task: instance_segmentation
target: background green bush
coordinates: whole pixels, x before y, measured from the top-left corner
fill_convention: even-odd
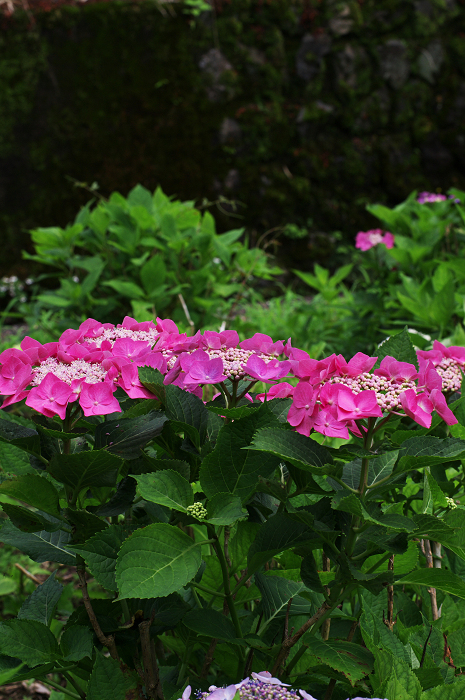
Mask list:
[[[303,239],[284,238],[278,254],[288,266],[308,270],[316,259],[323,265],[335,251],[334,239],[327,232],[342,229],[346,235],[370,227],[371,218],[363,211],[365,202],[398,203],[413,189],[464,187],[465,144],[461,130],[465,108],[464,1],[422,0],[371,0],[347,2],[304,0],[234,0],[216,3],[216,13],[186,14],[178,4],[173,14],[151,2],[87,4],[36,13],[34,25],[19,11],[3,24],[0,40],[0,235],[4,248],[3,271],[8,273],[28,239],[22,232],[35,226],[67,225],[86,196],[73,188],[66,176],[90,183],[98,181],[105,197],[113,191],[128,192],[139,182],[152,191],[158,186],[184,200],[206,197],[213,201],[222,196],[241,201],[246,226],[260,235],[267,229],[292,222],[304,231]],[[221,231],[238,227],[228,216],[232,209],[226,204],[216,217]]]

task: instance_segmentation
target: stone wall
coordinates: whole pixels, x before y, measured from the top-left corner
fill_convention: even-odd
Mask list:
[[[186,198],[232,199],[241,202],[238,220],[227,217],[235,209],[225,202],[216,211],[220,229],[245,223],[253,236],[290,221],[308,229],[311,235],[299,241],[282,239],[283,260],[307,269],[315,258],[325,263],[334,250],[329,232],[340,229],[350,239],[359,229],[374,223],[364,209],[366,201],[383,201],[393,205],[414,189],[465,187],[465,0],[216,0],[215,11],[193,18],[178,5],[163,6],[116,2],[65,7],[34,14],[34,22],[18,13],[2,22],[0,38],[0,228],[4,250],[3,270],[9,269],[27,240],[22,232],[31,226],[65,224],[90,195],[74,186],[69,178],[89,184],[97,180],[103,196],[116,189],[125,193],[137,182]]]

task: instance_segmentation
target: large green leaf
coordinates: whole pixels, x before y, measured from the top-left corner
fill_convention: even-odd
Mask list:
[[[352,686],[367,675],[371,673],[373,666],[373,657],[371,653],[358,644],[344,641],[324,641],[311,636],[305,636],[304,641],[305,645],[308,649],[305,655],[309,662],[312,656],[317,658],[319,662],[327,665],[345,676]],[[305,668],[305,657],[302,664]]]
[[[15,475],[19,476],[31,473],[35,473],[35,470],[31,464],[28,453],[21,449],[7,442],[0,442],[0,463],[2,471],[2,474]]]
[[[201,548],[187,535],[176,527],[162,523],[155,523],[133,533],[122,545],[118,555],[116,567],[116,576],[119,592],[119,598],[144,598],[163,597],[180,589],[194,577],[198,570],[201,562]]]
[[[446,685],[442,684],[424,691],[421,697],[421,700],[462,700],[465,696],[465,678],[461,677],[455,678],[453,683]]]
[[[263,404],[260,410],[245,418],[227,424],[220,430],[214,450],[206,456],[201,465],[200,474],[201,486],[209,499],[219,493],[229,493],[237,495],[244,503],[253,492],[260,476],[268,479],[279,466],[280,458],[274,454],[262,455],[247,449],[242,449],[249,446],[255,432],[264,425],[272,423],[277,420]]]
[[[230,619],[218,611],[207,608],[189,611],[183,618],[183,622],[186,626],[197,634],[216,638],[230,642],[236,639],[237,636],[235,632],[234,626]]]
[[[268,576],[260,574],[255,574],[255,583],[259,590],[262,596],[262,603],[264,619],[269,620],[281,616],[285,614],[290,599],[295,597],[306,588],[304,584],[290,580],[280,576]]]
[[[448,570],[433,568],[426,568],[422,569],[416,569],[394,583],[397,585],[420,585],[435,588],[460,598],[465,599],[465,582],[462,578]]]
[[[384,651],[376,650],[375,672],[378,682],[376,692],[387,698],[395,698],[395,700],[419,700],[422,696],[422,689],[419,681],[413,672],[403,659]]]
[[[104,588],[112,591],[116,591],[117,587],[115,575],[116,561],[119,550],[125,539],[133,532],[134,528],[123,524],[114,524],[90,538],[84,544],[72,546],[73,551],[81,555],[85,561],[94,577]]]
[[[83,489],[93,486],[115,486],[118,471],[122,463],[120,458],[109,453],[105,450],[94,450],[81,452],[69,455],[59,454],[54,455],[48,467],[49,473],[58,481],[79,492]]]
[[[59,500],[59,495],[54,486],[44,477],[34,474],[28,474],[15,479],[5,481],[0,484],[0,492],[9,496],[15,498],[56,517],[60,517]]]
[[[80,625],[75,625],[65,630],[60,639],[60,647],[62,655],[67,662],[75,661],[79,661],[86,657],[92,659],[93,643],[93,632],[87,627]]]
[[[206,521],[215,525],[231,525],[237,521],[247,517],[247,511],[242,508],[241,502],[239,497],[234,495],[222,493],[217,493],[207,504],[207,512]]]
[[[429,436],[421,436],[417,437],[413,437],[403,442],[399,454],[399,460],[398,465],[394,473],[397,474],[438,464],[456,459],[465,454],[465,441],[454,438],[447,438],[443,439]]]
[[[274,556],[288,549],[295,547],[313,539],[314,535],[313,531],[305,524],[290,519],[282,514],[277,514],[264,523],[258,531],[250,547],[248,554],[248,571],[250,575],[256,571]]]
[[[171,384],[165,387],[166,416],[176,425],[178,430],[187,432],[194,445],[199,449],[206,439],[209,414],[202,400],[193,394]]]
[[[135,681],[129,677],[124,675],[119,662],[111,657],[106,657],[97,652],[95,661],[88,684],[86,696],[88,700],[125,700],[127,691],[136,685]]]
[[[35,666],[52,661],[59,657],[58,645],[55,637],[46,625],[34,620],[20,619],[11,619],[0,623],[0,653],[6,654],[17,658],[31,666]]]
[[[37,562],[50,561],[58,562],[68,566],[75,566],[76,562],[74,554],[67,548],[67,544],[70,542],[71,534],[62,530],[51,533],[44,531],[33,533],[23,533],[15,527],[7,520],[1,527],[0,532],[0,542],[10,545],[26,554],[32,559]]]
[[[378,359],[375,368],[379,367],[382,359],[387,356],[391,356],[400,361],[412,364],[418,369],[418,361],[415,350],[406,326],[402,332],[392,336],[378,347],[377,353],[378,355]]]
[[[289,462],[295,466],[306,471],[317,474],[325,474],[329,472],[323,466],[333,462],[332,458],[328,450],[321,446],[312,439],[293,431],[265,428],[257,432],[254,437],[250,450],[255,450],[274,454],[274,455]]]
[[[168,419],[166,415],[160,411],[153,410],[146,414],[133,418],[106,421],[98,425],[95,432],[95,448],[100,449],[104,448],[109,452],[121,458],[130,460],[139,457],[142,449],[148,442],[161,433],[164,424]]]
[[[51,532],[58,530],[61,526],[60,522],[55,519],[52,521],[39,513],[20,506],[8,503],[2,503],[2,509],[9,517],[14,526],[26,533],[33,533],[44,530]]]
[[[40,454],[40,439],[37,431],[12,421],[0,418],[0,441],[7,442],[28,452],[36,455]]]
[[[187,507],[193,504],[194,500],[194,494],[191,486],[188,481],[175,471],[167,469],[150,474],[144,474],[133,477],[137,480],[139,492],[144,499],[183,512],[187,512]]]
[[[22,619],[35,620],[49,626],[56,607],[63,591],[63,585],[59,583],[55,580],[55,571],[42,584],[38,586],[28,598],[23,603],[18,613],[18,619]]]

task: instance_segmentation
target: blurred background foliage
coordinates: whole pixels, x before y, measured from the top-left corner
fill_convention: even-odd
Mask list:
[[[66,225],[89,196],[72,182],[98,183],[105,198],[116,190],[125,195],[139,182],[153,192],[157,186],[180,199],[217,202],[212,210],[219,232],[244,226],[253,245],[268,229],[284,228],[276,246],[277,259],[288,268],[311,269],[315,261],[333,267],[338,242],[335,230],[351,241],[356,230],[372,227],[374,219],[364,210],[367,202],[398,203],[413,189],[465,188],[465,137],[461,131],[465,110],[465,0],[216,0],[209,10],[200,2],[55,2],[51,0],[29,0],[29,9],[1,17],[0,52],[0,230],[3,252],[0,274],[29,274],[20,259],[21,248],[32,250],[26,230],[39,226]]]

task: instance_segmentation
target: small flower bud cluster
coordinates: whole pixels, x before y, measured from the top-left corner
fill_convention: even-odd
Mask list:
[[[400,397],[402,393],[408,389],[416,390],[416,382],[412,380],[406,380],[399,383],[396,379],[390,378],[380,377],[370,373],[364,373],[357,377],[333,377],[328,380],[332,383],[338,383],[347,386],[354,394],[358,394],[362,391],[367,390],[371,390],[375,392],[377,404],[383,412],[402,410],[402,405]]]
[[[457,505],[454,499],[450,497],[446,496],[445,498],[449,508],[454,509],[458,508],[457,507]]]
[[[207,511],[203,505],[199,502],[197,502],[187,507],[187,512],[194,517],[199,520],[205,519],[207,515]]]

